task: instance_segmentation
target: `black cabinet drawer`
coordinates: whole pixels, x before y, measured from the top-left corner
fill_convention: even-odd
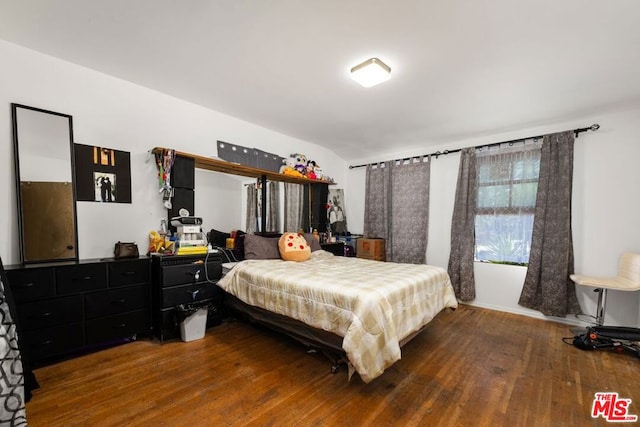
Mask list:
[[[104,264],[96,263],[98,264],[83,264],[68,266],[64,266],[56,268],[56,288],[58,294],[82,293],[86,291],[103,289],[107,287],[107,282],[106,269]]]
[[[55,295],[54,268],[36,268],[34,269],[11,270],[7,271],[7,277],[12,290],[16,302],[30,301],[53,296]]]
[[[221,301],[223,290],[216,285],[205,282],[197,284],[178,286],[164,289],[162,297],[162,307],[164,308],[173,307],[179,304],[186,304],[211,299]]]
[[[19,306],[18,311],[22,329],[26,331],[30,330],[43,328],[75,322],[81,322],[83,319],[83,303],[81,294],[75,296],[63,297],[40,301],[25,303]]]
[[[87,321],[87,344],[92,344],[105,342],[116,339],[128,337],[139,333],[148,332],[149,328],[147,311],[143,310],[135,311]]]
[[[204,263],[195,263],[191,264],[166,266],[162,267],[162,286],[166,287],[185,284],[191,284],[208,280],[216,280],[221,277],[222,269],[221,262],[217,261],[215,262],[208,262],[206,272]]]
[[[36,265],[14,265],[7,269],[8,281],[14,293],[21,330],[21,338],[27,350],[23,356],[34,362],[34,366],[42,366],[56,361],[63,357],[71,357],[110,345],[136,334],[149,334],[151,329],[150,297],[151,259],[142,257],[121,260],[107,259],[93,259]]]
[[[144,308],[146,299],[148,298],[146,285],[98,292],[85,294],[85,312],[87,318],[95,318],[136,310]]]
[[[29,354],[32,361],[36,362],[43,359],[48,358],[70,352],[83,346],[84,342],[83,323],[75,323],[66,325],[32,331],[28,334],[25,340],[29,349]]]
[[[150,274],[149,267],[149,260],[145,259],[141,260],[122,260],[113,262],[108,264],[109,280],[109,287],[119,287],[144,283],[148,283]]]
[[[222,274],[222,261],[220,256],[217,252],[204,255],[164,256],[154,256],[151,261],[152,283],[151,289],[152,301],[153,333],[162,341],[180,336],[175,307],[181,304],[197,303],[201,302],[210,307],[208,324],[219,324],[223,317],[222,303],[224,291],[216,285]]]

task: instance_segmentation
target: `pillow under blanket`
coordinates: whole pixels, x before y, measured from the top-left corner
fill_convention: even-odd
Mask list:
[[[250,234],[244,234],[244,259],[277,259],[281,258],[279,249],[278,247],[279,237],[266,237]]]
[[[323,249],[321,247],[318,239],[316,239],[312,233],[304,233],[303,235],[305,239],[309,245],[312,252]]]

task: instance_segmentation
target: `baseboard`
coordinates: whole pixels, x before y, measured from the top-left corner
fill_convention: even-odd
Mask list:
[[[465,302],[459,301],[460,303],[472,306],[489,309],[497,311],[506,312],[513,314],[522,315],[528,317],[565,324],[573,326],[580,326],[584,327],[589,324],[576,318],[561,318],[550,316],[546,316],[541,313],[525,309],[509,308],[482,303],[470,302]]]

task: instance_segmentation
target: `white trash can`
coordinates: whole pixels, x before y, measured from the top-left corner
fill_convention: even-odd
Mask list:
[[[205,307],[199,309],[194,313],[186,317],[180,324],[181,339],[186,342],[200,339],[204,337],[206,328],[208,309]]]

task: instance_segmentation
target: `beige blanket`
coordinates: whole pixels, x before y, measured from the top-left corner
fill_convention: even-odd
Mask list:
[[[299,320],[313,327],[328,331],[343,337],[343,347],[350,362],[365,382],[371,381],[401,357],[400,341],[429,322],[443,309],[458,307],[448,274],[444,269],[432,266],[373,261],[356,258],[335,256],[325,251],[314,251],[309,261],[299,262],[276,260],[246,260],[238,264],[217,283],[223,289],[248,304]]]

